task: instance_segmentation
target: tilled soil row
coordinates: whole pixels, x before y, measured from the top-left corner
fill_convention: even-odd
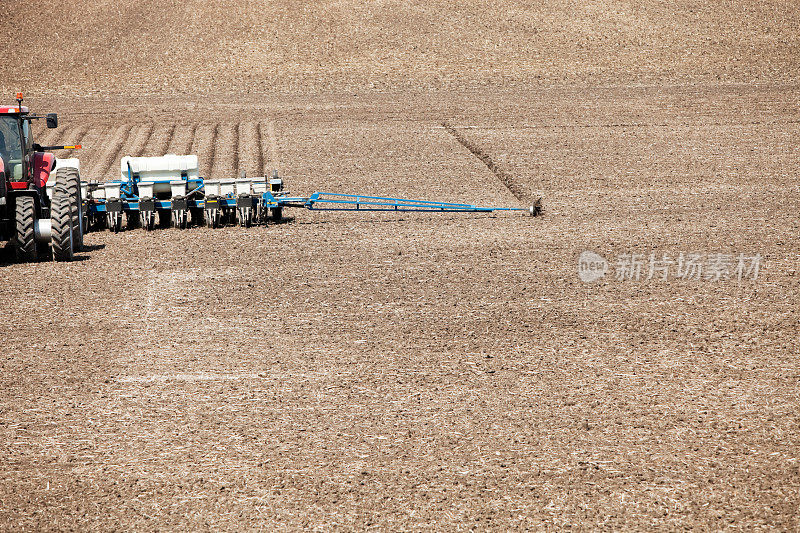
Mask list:
[[[224,177],[235,177],[238,173],[238,155],[239,154],[237,125],[228,123],[222,123],[217,125],[216,148],[214,154],[213,165],[211,166],[209,176],[218,179]]]
[[[239,172],[244,171],[248,176],[259,175],[263,173],[261,138],[258,124],[254,122],[241,122],[238,126],[238,136],[240,149],[239,156]]]
[[[109,176],[114,166],[115,162],[118,162],[121,152],[130,137],[132,130],[130,125],[123,124],[118,126],[108,132],[101,147],[95,151],[97,157],[90,161],[88,167],[91,171],[90,176]]]
[[[110,125],[88,124],[56,130],[41,130],[36,137],[42,145],[82,144],[82,150],[65,150],[56,152],[58,158],[75,157],[80,158],[85,178],[103,181],[116,177],[116,169],[122,156],[158,156],[168,153],[197,155],[202,175],[215,178],[236,177],[242,170],[249,176],[264,175],[266,161],[275,166],[273,151],[264,139],[274,137],[269,124],[252,121],[243,121],[232,123],[168,123],[162,124],[150,123]]]
[[[469,139],[460,131],[445,120],[441,125],[454,139],[482,162],[514,196],[517,200],[528,202],[533,200],[526,187],[520,183],[508,172],[497,164],[488,152]]]
[[[162,155],[166,153],[175,129],[176,125],[174,124],[158,124],[154,126],[152,134],[143,148],[142,155],[149,156],[153,156]]]
[[[196,129],[191,149],[191,153],[197,154],[200,168],[207,172],[213,167],[214,160],[216,153],[217,124],[199,124]]]
[[[197,127],[197,124],[178,124],[174,126],[172,135],[167,149],[167,153],[182,154],[192,153],[191,151],[192,145]]]

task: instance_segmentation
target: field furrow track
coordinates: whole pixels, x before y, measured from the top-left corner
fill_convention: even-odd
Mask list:
[[[141,155],[146,156],[161,156],[167,153],[167,149],[170,143],[175,128],[175,124],[157,124],[154,128],[150,137],[145,145]]]
[[[75,157],[88,163],[97,159],[98,154],[102,149],[105,141],[111,128],[104,125],[92,125],[89,129],[83,136],[80,142],[82,149],[75,151],[70,151],[71,157]]]
[[[497,164],[486,150],[470,139],[461,131],[445,121],[441,125],[456,141],[469,151],[485,165],[488,169],[512,194],[517,200],[528,202],[532,201],[533,197],[524,185],[508,172]]]
[[[254,122],[243,122],[239,124],[238,134],[240,147],[239,158],[239,170],[246,172],[247,176],[257,176],[264,175],[264,172],[258,123]]]
[[[270,172],[273,170],[279,169],[278,152],[276,136],[274,123],[271,121],[259,124],[259,138],[262,161],[266,163],[266,172]]]
[[[239,122],[199,123],[125,123],[121,124],[91,123],[50,130],[37,125],[37,140],[42,145],[71,144],[83,144],[82,150],[58,150],[55,155],[60,158],[75,157],[80,158],[84,179],[105,181],[117,177],[120,159],[125,156],[160,156],[168,153],[180,155],[197,154],[201,175],[216,178],[237,177],[242,170],[249,176],[262,176],[278,168],[276,138],[272,122],[244,121]]]
[[[216,179],[237,176],[238,164],[238,129],[236,124],[232,123],[222,123],[217,126],[218,134],[216,138],[214,157],[209,176]]]
[[[128,124],[122,124],[108,131],[103,141],[103,148],[99,151],[95,151],[95,158],[89,161],[87,166],[91,173],[83,175],[96,180],[104,180],[112,176],[115,166],[118,162],[123,148],[127,143],[133,131],[133,126]]]
[[[172,134],[167,150],[167,153],[182,155],[192,153],[191,151],[197,124],[177,124],[174,128]]]
[[[145,148],[149,140],[153,133],[153,124],[148,123],[146,124],[140,125],[136,128],[129,145],[124,148],[125,152],[123,155],[137,156],[142,156]]]
[[[217,124],[200,124],[196,127],[190,152],[197,155],[201,175],[208,176],[214,162],[217,131]]]

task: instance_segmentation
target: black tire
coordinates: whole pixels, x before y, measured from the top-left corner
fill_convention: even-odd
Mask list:
[[[197,227],[203,226],[205,222],[204,219],[204,210],[200,208],[191,208],[190,211],[190,219],[191,217],[190,225]]]
[[[96,222],[96,229],[100,230],[104,230],[108,229],[108,219],[106,215],[98,214],[100,215],[96,215],[95,224]]]
[[[169,228],[171,225],[172,217],[171,210],[167,209],[157,209],[158,217],[158,227],[163,229],[164,228]]]
[[[126,214],[126,226],[128,230],[136,229],[141,227],[141,213],[137,211],[128,211]]]
[[[72,261],[74,257],[73,226],[74,215],[72,202],[73,198],[67,190],[54,187],[53,197],[51,201],[51,244],[54,261]]]
[[[34,226],[35,220],[35,201],[33,197],[26,196],[16,197],[15,218],[16,231],[14,248],[17,261],[22,262],[32,262],[37,260],[37,248],[35,240]]]
[[[85,221],[83,216],[82,201],[82,193],[80,181],[80,177],[78,169],[71,167],[62,167],[57,170],[55,187],[61,186],[65,188],[71,201],[73,206],[72,213],[72,238],[74,251],[81,251],[83,244],[83,236],[85,229]]]

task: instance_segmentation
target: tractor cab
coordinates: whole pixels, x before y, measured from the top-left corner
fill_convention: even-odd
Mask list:
[[[32,150],[32,144],[30,132],[30,120],[23,117],[29,112],[26,107],[0,107],[0,157],[3,169],[8,181],[15,182],[27,181],[26,178],[30,175],[28,169],[30,165],[26,157]]]
[[[28,108],[22,105],[22,93],[17,93],[17,106],[0,106],[0,176],[0,181],[7,182],[11,189],[26,189],[33,185],[39,188],[43,187],[47,176],[52,168],[55,159],[52,154],[45,154],[44,151],[51,148],[55,149],[61,147],[42,147],[34,143],[31,128],[31,120],[46,118],[48,128],[57,128],[57,115],[53,113],[42,116],[30,114]]]

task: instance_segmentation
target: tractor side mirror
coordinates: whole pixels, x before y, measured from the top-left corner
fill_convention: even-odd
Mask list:
[[[58,127],[58,120],[57,115],[56,113],[50,113],[46,115],[46,120],[47,128],[53,129]]]

